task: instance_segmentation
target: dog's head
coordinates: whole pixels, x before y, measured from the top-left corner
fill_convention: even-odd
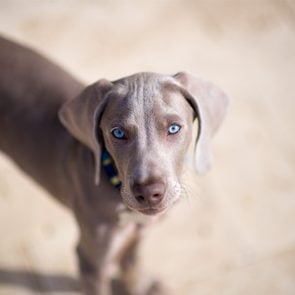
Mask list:
[[[222,122],[228,103],[226,95],[214,85],[191,75],[187,73],[182,72],[172,76],[168,76],[151,73],[140,73],[112,82],[105,80],[101,80],[88,87],[76,98],[65,103],[60,110],[60,119],[70,133],[93,151],[96,163],[95,182],[99,183],[100,160],[102,148],[106,148],[113,158],[122,184],[121,193],[124,203],[130,208],[149,215],[158,213],[165,210],[178,199],[181,193],[181,178],[185,155],[192,137],[192,128],[193,120],[197,118],[199,125],[195,148],[195,168],[200,173],[204,173],[209,169],[211,162],[210,141],[212,136]]]

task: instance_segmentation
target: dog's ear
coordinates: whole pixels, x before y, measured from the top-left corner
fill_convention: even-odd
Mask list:
[[[194,109],[196,117],[199,121],[198,134],[195,147],[195,168],[198,173],[202,174],[208,171],[212,163],[212,157],[210,144],[211,138],[217,130],[224,118],[228,106],[229,100],[226,94],[216,86],[209,82],[185,72],[179,72],[174,77],[181,85],[183,94]]]
[[[62,123],[73,136],[87,146],[93,151],[95,159],[95,184],[99,184],[101,153],[101,141],[98,137],[98,128],[99,120],[106,104],[107,96],[107,92],[111,89],[113,85],[110,81],[104,80],[99,80],[99,81],[89,86],[82,91],[82,93],[75,98],[64,103],[59,111],[59,118]]]

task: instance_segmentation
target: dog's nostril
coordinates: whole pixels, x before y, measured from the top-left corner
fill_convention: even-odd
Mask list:
[[[145,200],[144,196],[140,195],[138,196],[136,196],[136,200],[141,204],[145,202]]]
[[[158,193],[154,193],[156,194],[152,194],[150,197],[150,201],[152,202],[156,202],[161,200],[162,196],[162,194]]]
[[[153,205],[156,205],[161,202],[163,198],[163,194],[159,193],[155,193],[149,196],[149,203]]]

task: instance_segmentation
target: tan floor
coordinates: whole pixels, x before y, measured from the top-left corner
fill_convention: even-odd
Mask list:
[[[293,0],[208,1],[168,0],[125,1],[31,0],[0,0],[0,32],[18,39],[43,51],[88,83],[102,77],[113,79],[142,70],[171,73],[184,69],[201,74],[224,88],[232,98],[230,113],[214,142],[215,165],[210,173],[202,179],[190,175],[186,180],[187,195],[162,223],[148,229],[142,249],[142,260],[150,271],[166,280],[176,294],[187,295],[231,294],[284,295],[295,294],[295,115],[295,5]],[[1,155],[0,162],[0,295],[47,294],[76,294],[74,246],[77,234],[72,216],[51,199],[15,168],[9,160]]]

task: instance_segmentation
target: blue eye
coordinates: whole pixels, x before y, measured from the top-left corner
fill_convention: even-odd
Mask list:
[[[179,124],[173,123],[175,124],[171,124],[168,129],[168,135],[172,135],[176,134],[180,131],[181,127]]]
[[[111,132],[114,137],[118,139],[126,139],[126,135],[124,130],[122,128],[118,127],[115,128],[111,131],[113,132]]]

